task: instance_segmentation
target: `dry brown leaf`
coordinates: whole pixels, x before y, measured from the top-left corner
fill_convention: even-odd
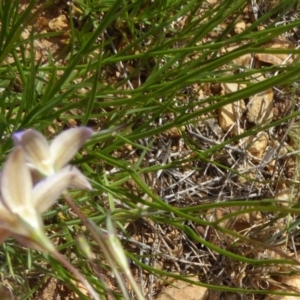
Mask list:
[[[74,119],[69,119],[68,118],[67,123],[70,125],[68,126],[75,127],[77,126],[77,121]]]
[[[236,91],[241,90],[247,87],[248,86],[244,84],[232,83],[223,83],[221,84],[222,92],[223,96],[225,94],[236,92]]]
[[[165,135],[166,133],[169,137],[173,138],[177,138],[182,136],[181,130],[183,130],[184,132],[185,128],[183,125],[182,128],[174,127],[171,128],[165,131]]]
[[[277,38],[270,42],[265,45],[265,46],[269,48],[280,49],[289,49],[294,48],[294,44],[290,41],[287,39],[281,39]]]
[[[290,289],[288,288],[281,291],[293,293],[297,291],[300,292],[300,276],[298,275],[294,275],[292,276],[287,276],[281,277],[281,278],[280,282],[291,287]],[[273,295],[268,295],[266,298],[266,300],[299,300],[299,297],[297,296],[293,296]],[[273,289],[278,291],[278,288],[276,288],[275,285]]]
[[[235,64],[243,66],[249,66],[252,58],[252,55],[250,54],[247,54],[243,55],[237,58],[233,59],[232,63],[233,62]]]
[[[254,137],[250,137],[249,140],[250,147],[248,149],[249,152],[254,156],[258,158],[262,158],[263,155],[268,144],[268,134],[264,132],[260,132],[258,136]]]
[[[273,97],[273,93],[272,89],[269,89],[261,93],[257,94],[250,98],[250,104],[248,108],[247,117],[248,121],[256,124],[260,124],[267,121],[271,121],[271,120],[273,116],[273,103],[272,105]]]
[[[291,199],[291,194],[289,189],[285,189],[287,190],[281,190],[275,194],[275,199],[283,203],[280,204],[283,206],[287,206],[291,205],[288,203]]]
[[[208,292],[207,288],[190,284],[182,281],[177,280],[173,282],[171,286],[166,287],[158,296],[156,299],[157,300],[203,300],[207,298]],[[196,277],[192,278],[188,278],[196,281],[200,280]]]
[[[223,131],[225,132],[234,124],[238,121],[240,120],[240,118],[245,110],[245,105],[244,100],[241,100],[236,102],[228,104],[224,106],[219,109],[219,124]],[[246,85],[234,83],[222,83],[221,85],[222,89],[221,93],[224,94],[235,92],[246,87]],[[238,134],[235,129],[233,132],[234,134]]]
[[[69,25],[68,21],[65,15],[60,15],[60,16],[51,20],[48,24],[49,28],[53,31],[61,31],[66,30],[69,26]]]
[[[229,128],[239,120],[245,109],[245,104],[243,100],[240,100],[240,101],[233,103],[228,104],[224,106],[219,109],[219,124],[222,129],[225,133]]]
[[[272,291],[273,290],[287,292],[291,293],[300,292],[300,275],[293,275],[289,276],[287,275],[285,276],[277,276],[275,280],[279,283],[271,286]],[[292,296],[272,295],[268,295],[265,300],[296,300],[300,298],[298,297]],[[292,271],[290,266],[281,266],[280,271],[284,272],[288,272]],[[276,254],[273,255],[270,252],[270,257],[268,258],[273,258],[272,256],[275,258],[282,258]],[[299,251],[297,255],[299,261],[300,256]]]
[[[238,65],[245,66],[249,66],[252,58],[252,54],[246,54],[232,60],[233,63]],[[227,53],[232,51],[238,48],[238,46],[234,46],[226,48],[226,50],[225,51],[223,48],[222,53]]]
[[[258,53],[257,55],[256,53],[256,58],[262,62],[267,63],[274,65],[281,65],[285,63],[289,63],[289,64],[293,62],[293,56],[290,57],[290,59],[288,54],[276,54],[262,53]]]
[[[261,53],[257,53],[256,56],[257,59],[262,62],[267,63],[274,65],[291,64],[295,60],[296,56],[297,55],[281,54]],[[278,40],[275,40],[271,43],[264,45],[265,48],[282,49],[287,49],[294,48],[294,46],[290,41],[286,40],[282,40],[276,39]]]

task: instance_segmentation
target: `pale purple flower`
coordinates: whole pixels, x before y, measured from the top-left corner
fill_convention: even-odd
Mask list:
[[[16,133],[13,135],[13,139],[15,146],[20,146],[23,148],[25,155],[25,159],[31,169],[37,171],[44,177],[49,176],[66,167],[69,168],[68,163],[75,155],[82,146],[86,140],[92,136],[93,132],[90,128],[84,127],[79,127],[66,130],[60,133],[50,144],[41,133],[35,130],[31,129]],[[77,172],[77,175],[69,187],[92,189],[91,188],[90,184],[84,176],[78,169],[74,168],[73,172]]]
[[[50,250],[52,246],[51,242],[46,237],[43,230],[43,223],[40,215],[47,210],[59,197],[67,188],[77,175],[77,172],[70,166],[63,169],[41,181],[33,187],[31,175],[29,170],[25,162],[23,151],[21,147],[15,147],[5,162],[3,171],[1,175],[0,188],[1,188],[0,205],[0,242],[3,242],[8,236],[12,235],[18,239],[23,241],[27,239],[35,244],[39,244],[41,248]]]

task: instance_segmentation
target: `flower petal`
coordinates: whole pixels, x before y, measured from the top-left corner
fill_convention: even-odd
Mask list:
[[[30,172],[25,162],[23,150],[19,145],[11,153],[8,157],[6,163],[5,163],[3,172],[1,176],[1,194],[2,192],[1,202],[4,204],[0,206],[0,223],[2,220],[4,227],[5,227],[12,232],[27,236],[36,230],[42,228],[42,222],[33,205],[32,198],[32,181]]]
[[[57,199],[59,198],[63,191],[65,191],[77,175],[71,168],[65,168],[55,174],[48,177],[41,181],[34,187],[33,192],[33,199],[34,205],[36,209],[39,213],[43,213],[54,204]]]
[[[27,167],[25,163],[23,151],[21,147],[16,147],[10,154],[5,162],[3,172],[1,176],[1,190],[2,198],[1,200],[5,207],[11,212],[17,213],[25,207],[32,207],[31,196],[32,186],[32,182],[30,172]]]
[[[17,212],[11,212],[6,209],[1,203],[0,206],[0,242],[2,239],[1,235],[2,233],[2,229],[12,234],[16,234],[21,235],[28,237],[37,230],[41,230],[42,226],[42,222],[41,218],[37,213],[33,206],[23,206],[19,208]]]
[[[94,133],[90,128],[86,127],[76,127],[78,128],[73,128],[66,130],[57,136],[53,141],[50,146],[50,153],[52,158],[55,163],[55,169],[58,170],[64,166],[74,157],[77,152],[82,146],[87,139]]]
[[[69,165],[62,169],[69,168],[71,168],[74,173],[75,177],[72,179],[70,185],[67,187],[70,188],[83,189],[88,190],[92,190],[92,186],[91,185],[87,179],[80,170],[73,166]]]
[[[23,235],[28,236],[30,236],[33,232],[40,231],[43,227],[43,225],[42,220],[40,215],[34,207],[30,207],[26,207],[17,213],[16,217],[17,216],[19,224],[21,225],[24,232]]]
[[[17,219],[15,215],[9,211],[0,203],[0,228],[10,232],[16,227],[16,221]],[[2,198],[1,201],[2,203]]]
[[[51,158],[48,142],[42,134],[37,131],[29,129],[22,132],[18,132],[13,135],[13,141],[16,146],[21,145],[25,153],[25,158],[28,163],[30,163],[31,167],[36,168],[40,172],[45,175],[49,175],[54,173],[53,166],[53,161]]]

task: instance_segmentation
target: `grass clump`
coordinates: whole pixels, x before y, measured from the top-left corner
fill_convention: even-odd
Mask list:
[[[196,286],[206,287],[210,292],[207,297],[225,299],[234,293],[243,299],[272,299],[268,295],[300,295],[287,280],[288,275],[298,276],[298,131],[299,121],[298,96],[299,66],[298,49],[299,1],[281,1],[275,5],[272,1],[127,1],[17,2],[3,0],[0,9],[0,112],[1,158],[3,162],[12,147],[11,136],[14,132],[29,128],[37,129],[50,139],[68,127],[87,126],[96,132],[73,162],[92,183],[93,192],[71,191],[69,196],[47,211],[43,217],[48,235],[58,249],[84,276],[102,298],[107,294],[119,298],[151,298],[160,293],[171,279],[191,282]],[[58,288],[62,296],[86,299],[90,297],[71,275],[55,258],[19,246],[10,238],[1,247],[2,266],[1,271],[6,283],[12,285],[16,297],[23,299],[40,299],[45,291]],[[118,256],[113,252],[120,239],[130,265],[113,262]],[[143,297],[133,288],[134,282],[138,283]],[[190,278],[197,274],[198,280]]]

